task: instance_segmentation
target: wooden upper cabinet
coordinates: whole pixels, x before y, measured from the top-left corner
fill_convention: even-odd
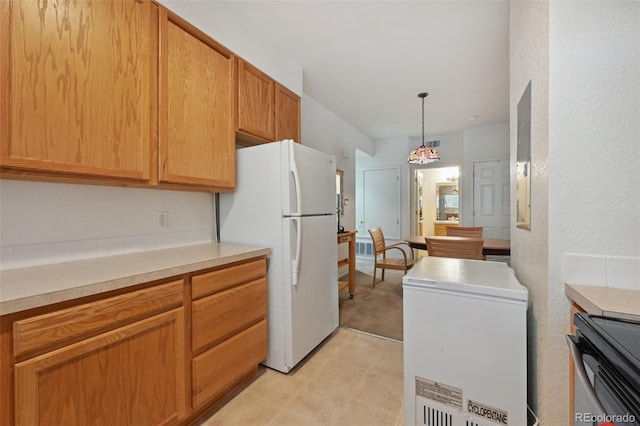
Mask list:
[[[237,115],[237,128],[239,132],[269,141],[275,140],[275,113],[274,109],[275,95],[275,81],[259,70],[243,60],[239,59],[237,79],[238,85],[238,92],[237,102],[238,106]]]
[[[149,0],[104,1],[98,0],[44,2],[14,0],[0,2],[0,143],[0,165],[11,169],[68,173],[88,176],[113,177],[148,181],[150,173],[150,112],[151,106],[150,77],[153,65],[150,54],[152,33]]]
[[[276,140],[292,139],[300,143],[301,139],[300,112],[300,98],[294,93],[277,83],[276,88],[275,104],[276,120]]]
[[[199,185],[222,191],[235,189],[235,130],[234,125],[235,97],[235,56],[191,25],[160,7],[160,47],[159,118],[159,182]]]

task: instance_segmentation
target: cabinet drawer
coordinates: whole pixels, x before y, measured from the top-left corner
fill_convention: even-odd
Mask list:
[[[193,320],[192,347],[194,352],[238,332],[248,325],[266,317],[266,278],[257,280],[193,302],[192,309]]]
[[[14,355],[18,356],[31,351],[78,340],[88,335],[105,331],[138,319],[183,304],[183,280],[177,280],[172,282],[128,293],[50,313],[13,322],[13,333]]]
[[[266,259],[260,259],[198,275],[192,276],[192,298],[195,299],[217,292],[221,291],[240,284],[262,278],[266,276]]]
[[[260,322],[194,358],[192,366],[192,392],[193,406],[196,407],[234,385],[247,373],[253,369],[266,358],[267,346],[266,320]]]

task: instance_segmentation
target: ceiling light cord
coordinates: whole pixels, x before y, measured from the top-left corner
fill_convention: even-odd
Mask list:
[[[425,115],[424,110],[424,100],[428,95],[427,91],[422,93],[418,94],[418,97],[422,99],[422,142],[421,146],[411,151],[408,157],[407,162],[411,164],[427,164],[441,160],[438,152],[433,148],[433,144],[432,142],[428,148],[425,146],[425,142],[424,119]]]
[[[426,96],[428,96],[428,93],[422,93],[417,96],[421,97],[422,101],[422,142],[421,147],[425,147],[425,142],[424,133],[425,135],[424,128],[424,115],[425,117],[424,110],[424,101]]]

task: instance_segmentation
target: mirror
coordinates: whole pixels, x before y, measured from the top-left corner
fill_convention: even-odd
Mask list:
[[[450,182],[444,183],[436,183],[436,198],[437,220],[442,221],[457,221],[459,214],[459,197],[457,184]]]
[[[516,204],[517,216],[517,228],[530,229],[531,199],[531,82],[530,80],[517,106],[517,156],[516,160],[517,174],[516,184],[517,192],[517,200]]]
[[[340,216],[344,215],[344,210],[343,189],[343,174],[344,174],[342,170],[336,170],[336,202],[337,212]]]
[[[417,168],[412,167],[413,175],[411,192],[412,192],[410,209],[412,209],[412,218],[411,231],[412,235],[429,236],[435,235],[436,229],[442,220],[460,221],[461,205],[463,201],[459,177],[460,173],[460,166],[442,165],[430,165],[425,167]],[[443,200],[442,205],[443,211],[440,210],[440,201],[441,195]],[[439,192],[442,186],[442,195]]]
[[[341,218],[344,214],[344,208],[343,185],[343,176],[344,174],[342,170],[336,170],[336,201],[337,223],[337,232],[339,233],[345,231],[341,225]]]

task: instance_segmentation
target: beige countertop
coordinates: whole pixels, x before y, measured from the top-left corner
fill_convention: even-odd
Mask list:
[[[213,267],[227,264],[269,254],[271,249],[260,247],[221,243],[208,243],[146,252],[134,253],[32,267],[0,271],[0,314],[2,315],[122,288]]]
[[[586,285],[569,284],[565,284],[565,293],[572,301],[578,305],[588,313],[603,316],[607,316],[640,321],[640,291],[636,290],[620,289],[608,287],[602,287]]]

